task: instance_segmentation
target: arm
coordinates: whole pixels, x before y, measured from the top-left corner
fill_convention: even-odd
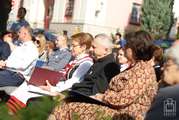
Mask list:
[[[60,92],[65,90],[71,88],[74,83],[76,83],[80,82],[80,79],[84,77],[84,76],[88,71],[92,65],[94,63],[90,61],[86,61],[82,63],[81,63],[77,69],[75,71],[72,76],[72,78],[68,79],[69,80],[59,82],[56,86],[57,87],[53,87],[52,90],[52,91],[56,91]]]
[[[6,43],[4,43],[2,47],[2,52],[1,56],[2,60],[6,60],[10,54],[11,53],[10,46]]]
[[[2,60],[0,60],[0,68],[4,68],[6,66],[6,62]]]
[[[12,41],[13,41],[11,34],[6,34],[5,36],[4,34],[3,40],[7,43],[8,43],[11,50],[12,51],[18,46],[14,45]]]
[[[114,77],[118,72],[119,74],[119,68],[117,64],[112,62],[113,63],[110,63],[106,64],[102,69],[101,67],[101,72],[100,70],[94,78],[94,81],[97,89],[100,93],[104,93],[108,87],[109,85],[109,83],[113,76]]]
[[[141,75],[131,77],[130,79],[126,79],[126,80],[121,77],[117,77],[111,82],[110,87],[111,85],[116,86],[110,89],[109,89],[105,92],[103,101],[104,101],[111,105],[115,107],[124,107],[128,106],[134,102],[137,102],[138,99],[144,97],[148,97],[145,95],[149,95],[150,97],[153,97],[154,93],[155,93],[157,88],[157,84],[155,84],[155,77],[148,77],[149,79],[140,74]],[[150,95],[147,93],[149,92],[151,93]],[[119,83],[118,83],[119,81],[123,81]],[[148,101],[147,99],[151,99],[149,98],[145,99]],[[143,73],[146,74],[148,73]],[[152,74],[151,76],[153,76]]]

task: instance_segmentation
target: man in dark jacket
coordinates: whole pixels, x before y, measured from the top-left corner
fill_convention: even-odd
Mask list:
[[[108,36],[104,34],[100,34],[95,37],[92,47],[94,52],[97,59],[93,66],[91,68],[88,72],[84,79],[81,83],[77,83],[72,86],[72,90],[74,90],[87,95],[94,95],[98,93],[104,93],[105,91],[108,87],[108,85],[112,77],[114,77],[118,72],[119,74],[119,67],[115,60],[115,59],[112,53],[112,49],[113,45],[112,42]]]

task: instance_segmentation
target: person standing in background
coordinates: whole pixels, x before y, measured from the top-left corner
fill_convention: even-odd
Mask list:
[[[17,17],[17,21],[13,23],[9,31],[17,33],[22,26],[30,26],[30,25],[25,19],[26,13],[26,9],[24,7],[20,7],[18,10]]]

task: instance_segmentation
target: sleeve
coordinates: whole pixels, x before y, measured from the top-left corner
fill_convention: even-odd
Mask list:
[[[49,61],[48,65],[47,66],[48,68],[59,71],[59,70],[63,69],[66,65],[67,64],[68,64],[71,58],[71,53],[68,51],[64,52],[63,54],[59,55],[59,58],[57,60],[53,61]]]
[[[96,88],[98,89],[97,92],[99,91],[100,93],[104,93],[108,87],[109,83],[113,76],[114,77],[118,72],[119,74],[119,68],[117,64],[115,63],[110,63],[106,65],[105,65],[101,72],[97,75],[95,76],[97,77],[93,77],[94,79],[95,84],[96,86],[94,88],[94,92]],[[102,73],[103,71],[103,75]]]
[[[1,56],[2,60],[6,60],[10,54],[11,53],[10,46],[9,45],[5,43],[2,48],[2,52]]]
[[[54,91],[61,92],[70,88],[71,88],[74,83],[79,83],[80,81],[88,71],[93,64],[93,62],[91,61],[86,61],[82,63],[81,63],[77,69],[76,69],[71,78],[65,81],[61,81],[55,86],[57,87],[52,87],[51,90]]]
[[[37,49],[28,48],[26,49],[21,49],[17,48],[15,48],[19,50],[16,50],[12,51],[16,53],[11,53],[11,54],[7,60],[6,63],[7,67],[14,68],[18,70],[24,70],[28,68],[29,66],[30,65],[37,60],[38,56],[38,52]]]
[[[14,24],[13,22],[10,28],[11,31],[15,32],[17,25],[18,24],[14,22]]]
[[[117,78],[113,81],[111,81],[110,86],[113,86],[112,89],[109,89],[105,92],[103,100],[112,106],[117,107],[125,107],[131,104],[137,100],[140,97],[144,94],[145,94],[146,89],[149,87],[149,82],[146,82],[149,80],[144,80],[146,79],[139,76],[135,76],[137,77],[134,77],[129,80],[130,79],[126,80],[125,79],[118,77],[120,78]]]

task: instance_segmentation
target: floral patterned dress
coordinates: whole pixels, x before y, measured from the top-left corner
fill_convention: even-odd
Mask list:
[[[132,120],[134,119],[139,120],[143,120],[145,115],[145,114],[150,107],[154,97],[156,94],[158,89],[158,85],[156,81],[156,78],[154,69],[151,64],[150,61],[139,61],[134,66],[127,70],[113,77],[106,92],[102,95],[102,101],[110,105],[112,107],[103,106],[95,104],[79,102],[68,102],[64,101],[61,105],[57,106],[49,116],[49,120],[72,120],[76,118],[76,119],[85,120],[98,120],[105,119],[109,118],[117,120]]]

